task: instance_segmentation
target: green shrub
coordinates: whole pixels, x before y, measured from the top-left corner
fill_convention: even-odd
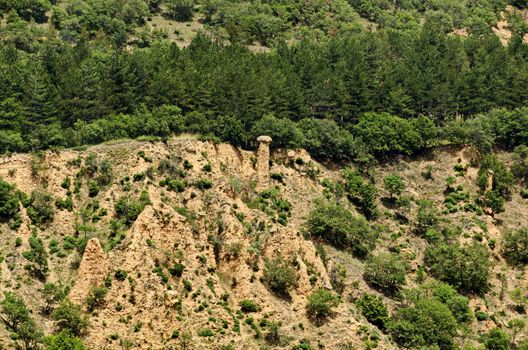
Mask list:
[[[470,197],[469,193],[465,192],[463,192],[463,190],[462,186],[458,186],[457,188],[452,188],[446,196],[444,200],[444,203],[450,212],[454,212],[459,210],[458,205],[460,202],[464,202],[468,201]],[[450,210],[452,208],[455,210]]]
[[[510,350],[510,338],[507,333],[498,328],[494,328],[483,336],[485,348],[489,350]]]
[[[481,191],[484,192],[486,188],[489,170],[493,172],[493,181],[491,190],[496,191],[496,193],[502,197],[506,197],[510,194],[510,190],[515,182],[512,174],[503,162],[498,159],[496,155],[490,154],[485,157],[482,162],[477,175],[477,183]]]
[[[210,337],[214,336],[214,332],[211,329],[207,328],[208,329],[202,329],[198,331],[198,336],[203,337]]]
[[[40,226],[52,222],[54,218],[55,211],[52,204],[53,203],[53,199],[51,195],[43,192],[33,191],[27,205],[27,211],[28,215],[31,220],[35,225]]]
[[[378,296],[371,294],[362,294],[364,295],[355,302],[367,320],[369,322],[381,329],[384,330],[389,320],[389,316],[387,308],[382,299]]]
[[[307,223],[307,231],[312,237],[322,239],[338,248],[345,249],[349,249],[352,253],[358,257],[365,257],[368,253],[374,249],[377,238],[377,234],[363,217],[354,217],[351,212],[341,205],[334,203],[316,203],[315,209],[311,210]]]
[[[66,190],[70,189],[71,184],[71,180],[69,176],[65,177],[65,178],[61,184],[61,187],[64,189],[68,189]]]
[[[186,158],[183,163],[183,165],[184,169],[189,170],[193,168],[192,162],[191,164]]]
[[[161,181],[160,182],[160,186],[166,186],[169,191],[179,192],[183,192],[184,191],[186,187],[186,183],[182,180],[174,178],[168,177]]]
[[[166,174],[170,176],[170,177],[174,177],[178,176],[181,177],[185,177],[185,173],[182,169],[178,167],[177,163],[177,159],[173,159],[173,157],[169,157],[168,159],[164,159],[160,161],[157,168],[159,173],[162,174]]]
[[[528,228],[521,228],[515,231],[509,230],[505,231],[502,236],[503,244],[502,253],[509,262],[513,264],[528,264]]]
[[[179,277],[181,277],[185,269],[185,265],[184,265],[181,263],[176,263],[173,267],[169,269],[169,273],[170,272],[172,276]]]
[[[20,200],[17,194],[15,186],[8,183],[1,179],[0,180],[0,220],[7,221],[15,216],[20,211],[19,206]]]
[[[266,259],[265,264],[263,278],[264,282],[272,291],[281,296],[287,296],[292,288],[296,287],[298,282],[298,278],[297,274],[283,257],[279,255],[275,255],[272,259]]]
[[[14,230],[18,230],[20,227],[22,223],[22,215],[21,217],[20,213],[18,213],[14,215],[14,216],[8,223],[8,225],[9,229]]]
[[[62,210],[64,209],[69,211],[69,212],[73,211],[73,200],[71,196],[69,196],[64,199],[58,198],[55,202],[57,209]]]
[[[398,196],[401,194],[405,187],[405,184],[402,178],[398,175],[394,174],[391,174],[383,178],[383,185],[386,190],[390,193],[391,198]]]
[[[211,180],[207,179],[200,179],[196,181],[195,185],[198,189],[203,190],[209,189],[212,188],[213,184]]]
[[[313,349],[309,341],[305,340],[301,340],[299,344],[294,345],[291,349],[294,350],[311,350]]]
[[[202,167],[202,171],[206,172],[210,172],[212,171],[212,167],[211,163],[207,163]]]
[[[76,238],[71,236],[66,236],[62,239],[64,240],[63,246],[64,250],[70,251],[74,249],[77,245],[78,242]]]
[[[457,323],[447,306],[439,301],[432,299],[421,299],[413,306],[401,308],[396,311],[393,319],[389,324],[389,330],[396,343],[403,347],[410,348],[438,347],[441,349],[451,349],[455,346],[453,340],[456,335],[457,327]]]
[[[45,350],[88,350],[81,339],[73,335],[67,330],[63,330],[57,334],[48,336],[44,338],[44,343],[46,346]]]
[[[258,209],[262,211],[272,218],[276,221],[283,225],[286,225],[291,214],[292,205],[285,199],[281,196],[280,191],[277,187],[273,187],[268,189],[263,190],[253,197],[248,205],[252,209]]]
[[[299,121],[297,125],[304,137],[303,146],[315,159],[330,160],[350,160],[353,156],[355,143],[352,135],[349,131],[339,127],[335,121],[327,119],[306,118]]]
[[[169,276],[165,273],[163,267],[161,266],[157,266],[153,269],[153,273],[154,272],[160,277],[163,282],[163,283],[167,284],[169,280]]]
[[[26,306],[24,300],[17,294],[9,292],[4,292],[5,297],[0,304],[2,317],[7,329],[10,333],[10,338],[14,340],[13,347],[19,349],[32,349],[36,347],[40,344],[43,334],[41,330],[30,316],[30,311]]]
[[[70,288],[65,288],[60,284],[46,283],[42,289],[40,290],[45,303],[43,310],[45,315],[49,315],[53,309],[56,303],[62,302],[66,296]]]
[[[87,309],[90,312],[94,311],[96,308],[101,306],[104,302],[104,298],[105,298],[108,291],[107,288],[103,287],[95,287],[91,289],[86,299]]]
[[[70,331],[73,335],[78,336],[82,335],[85,331],[89,325],[88,317],[82,313],[80,306],[77,305],[68,300],[64,300],[51,314],[52,318],[56,321],[59,331],[66,330]]]
[[[421,173],[421,176],[426,180],[432,180],[433,178],[433,177],[432,173],[433,169],[431,165],[428,165],[425,171]]]
[[[192,291],[192,283],[190,281],[185,279],[186,280],[183,280],[184,289],[188,292]]]
[[[381,253],[371,257],[366,261],[364,276],[365,281],[372,286],[380,290],[391,294],[397,292],[405,283],[406,276],[408,269],[408,265],[404,258],[398,255],[391,253]]]
[[[377,210],[376,200],[378,195],[376,187],[371,183],[365,181],[361,175],[356,171],[347,168],[342,171],[342,175],[345,181],[345,187],[349,198],[362,212],[368,219],[376,218]]]
[[[147,191],[142,191],[139,200],[135,200],[128,197],[122,197],[114,204],[114,208],[117,216],[124,225],[128,227],[134,222],[144,209],[146,206],[151,204],[150,199]]]
[[[256,305],[254,301],[247,299],[240,301],[240,310],[245,313],[259,312],[259,307]]]
[[[401,208],[409,208],[411,204],[412,200],[412,198],[408,196],[404,195],[397,197],[394,203],[396,207]]]
[[[318,319],[322,319],[326,318],[332,314],[333,308],[337,307],[340,302],[340,298],[331,292],[327,290],[322,288],[318,288],[308,297],[308,301],[306,307],[307,314],[311,317]]]
[[[23,256],[28,260],[34,264],[26,265],[26,269],[28,269],[31,273],[40,278],[45,279],[48,273],[48,254],[45,248],[42,240],[34,235],[31,235],[28,240],[30,246],[30,250],[23,252]]]
[[[505,199],[498,191],[494,190],[486,192],[483,200],[481,203],[482,206],[486,207],[491,209],[494,214],[504,212],[505,208],[504,207]]]
[[[139,150],[141,151],[138,151],[137,156],[143,159],[145,162],[152,163],[152,158],[148,157],[143,150]]]
[[[439,221],[439,213],[431,201],[422,200],[418,202],[418,208],[415,227],[415,232],[419,235],[424,235],[428,229],[435,228]]]
[[[128,276],[128,275],[127,271],[119,269],[115,271],[114,276],[117,280],[122,281],[124,281]]]
[[[280,333],[280,329],[281,323],[277,322],[270,321],[266,319],[266,324],[265,324],[268,330],[267,334],[265,335],[265,339],[268,344],[275,345],[279,343],[281,338]],[[265,326],[261,322],[261,326]]]
[[[95,181],[89,181],[88,184],[88,191],[89,197],[93,197],[97,196],[100,190],[100,188],[99,184]]]
[[[474,242],[472,245],[465,246],[461,246],[457,244],[440,244],[427,248],[425,254],[425,262],[433,275],[439,279],[452,285],[460,291],[472,293],[481,293],[488,290],[489,267],[489,253],[486,247],[479,243]]]
[[[463,145],[470,145],[474,147],[483,154],[489,153],[492,149],[493,146],[496,141],[496,131],[491,124],[489,118],[486,116],[480,115],[475,117],[462,120],[456,120],[448,123],[444,129],[442,130],[445,138],[449,140],[452,144]]]
[[[470,321],[472,318],[472,314],[469,305],[469,299],[457,293],[457,291],[449,284],[441,282],[434,282],[422,286],[422,290],[425,291],[425,295],[432,295],[436,299],[443,303],[447,306],[458,323],[464,323]]]
[[[489,318],[488,314],[480,310],[479,310],[475,312],[475,318],[479,321],[483,321],[488,319]]]
[[[83,173],[89,178],[93,180],[100,186],[106,186],[110,184],[113,178],[113,171],[111,163],[107,160],[100,161],[95,154],[89,154],[86,158],[84,162],[84,167],[80,169],[82,174]]]
[[[378,155],[386,155],[392,153],[401,153],[410,154],[427,146],[427,141],[431,140],[436,132],[433,121],[426,117],[421,117],[414,119],[405,119],[386,113],[365,113],[354,127],[354,133],[361,143],[365,145],[369,152]]]
[[[284,178],[284,177],[283,173],[271,173],[270,176],[270,178],[277,181],[282,183]]]
[[[515,147],[514,151],[515,155],[515,161],[512,167],[512,173],[517,177],[522,179],[526,182],[528,178],[528,145],[520,145]]]
[[[453,168],[457,176],[463,176],[465,175],[467,171],[467,167],[459,163],[458,162]]]
[[[141,173],[137,173],[133,175],[133,181],[136,182],[143,181],[145,179],[146,175],[144,172],[139,172]]]
[[[268,114],[259,119],[253,126],[251,130],[251,134],[252,140],[256,140],[258,136],[266,135],[271,137],[273,141],[270,146],[272,148],[287,148],[294,149],[302,146],[303,138],[302,134],[293,121],[286,118],[278,118],[270,114]]]
[[[14,331],[18,330],[20,326],[30,318],[29,311],[24,301],[18,294],[11,292],[4,292],[4,299],[0,303],[1,308],[1,312],[3,316],[4,321],[8,327],[10,329]]]

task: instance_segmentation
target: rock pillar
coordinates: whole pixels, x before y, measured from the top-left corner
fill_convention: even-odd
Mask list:
[[[78,304],[83,304],[91,289],[103,285],[108,269],[108,264],[105,252],[103,250],[98,239],[96,238],[92,238],[87,243],[78,271],[76,280],[72,289],[69,294],[70,300]]]
[[[487,179],[486,188],[486,192],[491,191],[493,189],[493,185],[494,173],[492,170],[488,170]]]
[[[261,189],[265,188],[269,186],[270,179],[269,168],[270,153],[269,146],[272,141],[271,137],[267,136],[258,136],[257,140],[259,144],[257,155],[257,161],[256,165],[257,175],[257,189]]]

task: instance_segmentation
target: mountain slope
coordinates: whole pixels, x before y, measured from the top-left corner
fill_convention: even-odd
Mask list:
[[[405,293],[382,293],[364,276],[370,260],[353,254],[354,249],[337,249],[314,237],[311,241],[304,238],[309,230],[306,223],[318,200],[339,201],[358,218],[360,212],[337,190],[328,190],[343,180],[339,167],[319,165],[304,151],[273,151],[270,170],[271,178],[269,185],[257,183],[257,154],[228,145],[197,141],[192,138],[180,138],[161,143],[126,141],[100,145],[77,151],[44,152],[39,155],[19,154],[3,157],[0,162],[0,177],[28,195],[39,192],[50,193],[49,207],[56,207],[55,198],[72,198],[72,210],[55,208],[52,221],[37,224],[34,218],[45,217],[36,199],[21,209],[22,224],[16,231],[3,224],[0,244],[3,257],[0,290],[18,292],[32,311],[31,315],[47,335],[61,326],[43,311],[46,305],[41,291],[47,282],[69,286],[68,297],[90,315],[90,325],[81,335],[86,345],[93,349],[191,349],[249,349],[258,348],[289,349],[298,344],[329,349],[370,348],[397,348],[394,332],[382,331],[365,319],[357,302],[366,292],[380,296],[393,316],[413,302]],[[491,247],[489,289],[482,295],[467,293],[471,315],[479,311],[489,316],[481,320],[471,316],[454,338],[456,344],[478,344],[481,335],[498,326],[509,332],[508,321],[526,316],[517,312],[510,292],[516,289],[526,290],[528,278],[525,271],[507,265],[501,253],[502,245],[501,230],[527,226],[528,220],[524,215],[527,203],[514,191],[504,213],[493,216],[463,210],[445,211],[445,178],[454,175],[453,167],[460,163],[465,169],[454,181],[469,194],[468,203],[477,198],[477,168],[467,167],[478,159],[478,154],[467,149],[439,149],[413,159],[401,158],[369,169],[381,198],[376,200],[379,216],[369,224],[379,237],[371,256],[391,251],[410,264],[401,291],[426,289],[435,274],[427,264],[424,274],[424,253],[434,244],[415,232],[420,199],[431,200],[443,225],[461,228],[450,240],[468,245],[475,240]],[[320,287],[341,298],[328,317],[310,317],[306,304]],[[289,292],[274,289],[266,272],[278,255],[297,277]],[[382,179],[388,174],[398,174],[405,182],[404,196],[410,197],[410,204],[396,208],[383,188]],[[38,276],[36,261],[29,258],[31,236],[42,239],[50,272]],[[4,347],[10,343],[8,327],[0,326]],[[526,333],[520,331],[515,342],[526,340]],[[500,153],[499,157],[511,163],[511,155]],[[421,175],[430,168],[432,175],[428,180]],[[59,302],[51,302],[51,309],[58,309]],[[104,290],[97,298],[96,288]]]

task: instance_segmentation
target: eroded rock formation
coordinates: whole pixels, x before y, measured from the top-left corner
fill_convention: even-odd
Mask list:
[[[269,171],[269,167],[270,153],[269,146],[272,141],[271,137],[267,136],[260,136],[256,139],[259,143],[259,146],[257,154],[257,162],[256,166],[257,174],[257,189],[261,189],[265,188],[269,186],[269,180],[270,176]]]
[[[98,239],[97,238],[93,238],[88,241],[80,264],[76,281],[70,293],[70,299],[76,303],[81,304],[85,301],[88,294],[93,287],[101,286],[108,270],[108,264],[106,255],[102,248]]]

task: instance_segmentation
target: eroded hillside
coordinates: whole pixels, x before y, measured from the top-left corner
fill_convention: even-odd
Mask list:
[[[305,151],[273,151],[268,174],[257,176],[257,169],[264,169],[255,152],[244,151],[229,145],[201,142],[191,138],[179,138],[160,143],[129,141],[95,146],[87,149],[6,156],[0,160],[0,177],[26,195],[18,194],[20,205],[4,218],[0,243],[2,255],[0,291],[16,293],[25,301],[38,328],[46,334],[72,328],[72,319],[57,314],[70,300],[89,317],[87,325],[73,329],[90,349],[311,349],[396,348],[400,346],[479,347],[491,329],[500,328],[514,345],[526,340],[525,329],[511,325],[511,320],[523,320],[528,277],[523,269],[506,264],[503,254],[503,230],[526,227],[528,219],[524,214],[528,204],[514,187],[502,213],[477,206],[480,196],[477,178],[482,157],[469,149],[438,149],[413,160],[402,158],[368,169],[372,183],[363,175],[313,161]],[[483,286],[467,286],[458,277],[439,272],[439,263],[423,257],[441,244],[471,246],[475,243],[489,254],[489,273]],[[401,330],[404,321],[409,322],[401,309],[413,309],[424,317],[414,319],[418,325],[434,327],[434,311],[423,311],[410,291],[456,318],[448,331],[452,339],[416,339]],[[377,189],[372,213],[352,194],[353,183]],[[387,306],[389,314],[374,321],[368,315],[365,295],[375,295]],[[1,345],[7,349],[24,340],[9,339],[15,328],[7,323],[0,326]],[[387,192],[383,183],[388,174],[400,176],[404,185],[401,191]],[[400,268],[376,263],[375,258],[389,256],[406,265]],[[451,282],[460,294],[450,287],[438,287],[433,277]],[[505,164],[512,164],[511,154],[498,154]],[[461,258],[459,269],[475,267]],[[372,277],[372,267],[381,267],[375,271],[388,276]],[[314,303],[314,294],[319,296],[327,302]],[[312,306],[330,305],[329,310]],[[367,223],[360,212],[371,217]],[[451,256],[446,265],[456,263]],[[317,211],[324,217],[315,219]]]

